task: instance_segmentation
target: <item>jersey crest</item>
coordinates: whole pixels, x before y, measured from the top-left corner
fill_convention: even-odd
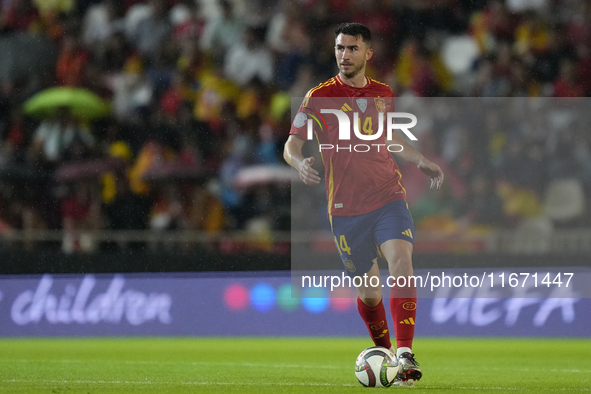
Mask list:
[[[381,98],[374,98],[374,101],[376,106],[376,110],[381,113],[387,112],[386,111],[386,103],[385,99]]]

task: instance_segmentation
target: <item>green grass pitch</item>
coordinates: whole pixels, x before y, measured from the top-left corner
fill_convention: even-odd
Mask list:
[[[369,390],[385,390],[364,388],[356,382],[353,368],[355,359],[359,352],[372,344],[363,338],[211,338],[131,339],[0,339],[0,393],[265,393],[360,393]],[[413,389],[414,393],[430,393],[577,392],[591,392],[591,341],[570,339],[473,339],[417,338],[414,349],[425,376]],[[406,391],[408,387],[393,387],[386,390]]]

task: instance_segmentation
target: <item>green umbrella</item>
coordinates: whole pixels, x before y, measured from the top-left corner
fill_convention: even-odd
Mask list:
[[[24,103],[24,107],[25,113],[42,117],[52,116],[60,107],[67,107],[72,111],[72,115],[80,119],[90,120],[108,115],[110,111],[109,103],[99,97],[95,94],[88,90],[80,88],[60,87],[55,87],[40,92]]]

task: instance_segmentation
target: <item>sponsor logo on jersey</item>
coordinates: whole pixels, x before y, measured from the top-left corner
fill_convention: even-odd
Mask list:
[[[415,302],[409,301],[410,302],[406,302],[402,305],[403,309],[410,311],[415,310],[417,306]]]
[[[414,239],[412,233],[410,229],[408,229],[404,231],[400,234],[402,234],[406,236],[412,238],[410,239]]]
[[[355,100],[360,110],[361,110],[364,114],[367,108],[367,99],[360,98]]]
[[[345,112],[350,111],[352,111],[352,108],[346,103],[341,107],[341,111]]]

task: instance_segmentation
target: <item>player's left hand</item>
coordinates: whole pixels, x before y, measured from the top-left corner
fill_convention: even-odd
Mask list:
[[[431,178],[431,182],[430,186],[431,190],[436,184],[437,190],[440,190],[442,184],[444,179],[444,174],[440,167],[436,164],[424,158],[423,158],[417,166],[423,173]]]

